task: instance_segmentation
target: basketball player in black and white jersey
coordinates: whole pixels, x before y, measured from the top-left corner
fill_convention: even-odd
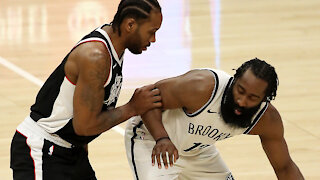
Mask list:
[[[283,135],[284,131],[279,111],[269,102],[275,98],[278,84],[278,79],[274,67],[257,58],[246,62],[238,69],[233,77],[223,71],[210,69],[200,69],[192,70],[180,76],[163,80],[156,83],[156,87],[161,91],[163,113],[158,109],[154,109],[141,116],[133,117],[128,122],[126,130],[125,141],[128,160],[136,180],[213,180],[232,180],[233,176],[216,149],[215,142],[241,134],[259,135],[264,150],[278,178],[282,180],[299,180],[304,179],[299,169],[290,157],[287,145]],[[161,168],[163,164],[166,168]]]
[[[31,108],[31,114],[18,126],[11,145],[11,167],[13,171],[13,179],[18,180],[81,180],[97,179],[88,159],[87,144],[102,133],[136,115],[143,114],[148,110],[161,107],[161,99],[159,90],[153,85],[149,85],[136,90],[129,102],[122,106],[116,107],[117,102],[122,82],[122,76],[123,54],[126,48],[135,54],[139,54],[146,50],[150,43],[156,42],[155,33],[160,28],[162,21],[161,8],[157,0],[121,0],[117,11],[111,24],[102,25],[86,36],[73,48],[46,81],[38,93],[35,104]]]

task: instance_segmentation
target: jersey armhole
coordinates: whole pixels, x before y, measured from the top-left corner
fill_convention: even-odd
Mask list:
[[[92,38],[85,39],[79,42],[74,46],[72,50],[74,49],[80,45],[88,42],[100,42],[104,44],[104,45],[108,51],[110,58],[110,70],[107,78],[106,79],[105,84],[104,82],[104,87],[106,87],[110,82],[112,73],[112,69],[113,63],[112,64],[113,58],[112,54],[108,46],[107,41],[106,43],[103,39],[99,38],[94,38],[96,37]],[[67,78],[71,83],[75,85],[74,83],[73,83]]]
[[[255,126],[259,121],[260,120],[262,116],[265,112],[267,109],[269,105],[269,103],[266,103],[264,107],[262,108],[258,114],[254,119],[251,124],[246,130],[243,134],[249,134],[250,132]]]
[[[215,80],[215,85],[210,98],[206,103],[206,104],[201,107],[200,109],[195,112],[190,114],[186,112],[186,109],[184,108],[182,108],[185,114],[189,117],[194,117],[201,113],[213,100],[214,99],[218,89],[219,85],[219,80],[218,75],[214,71],[210,69],[205,69],[208,70],[211,72],[212,72],[213,76]]]

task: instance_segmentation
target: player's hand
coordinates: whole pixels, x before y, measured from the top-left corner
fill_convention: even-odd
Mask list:
[[[129,102],[130,106],[131,106],[135,113],[135,115],[141,115],[150,110],[156,108],[160,108],[162,105],[161,101],[160,90],[156,88],[154,84],[150,84],[152,85],[149,85],[139,88],[136,89],[132,97]]]
[[[171,168],[173,166],[173,162],[174,164],[179,157],[178,152],[178,151],[175,146],[168,137],[164,139],[161,139],[161,140],[157,142],[152,151],[152,164],[154,167],[155,163],[155,159],[156,159],[158,166],[159,169],[163,168],[162,167],[160,157],[162,158],[165,168],[168,169],[168,161],[170,165]],[[167,156],[168,154],[168,158]]]

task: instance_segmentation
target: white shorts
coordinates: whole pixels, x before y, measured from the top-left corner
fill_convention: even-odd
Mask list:
[[[137,121],[136,116],[135,119],[130,119],[128,122],[125,133],[125,142],[127,157],[135,180],[205,180],[233,180],[232,174],[222,159],[220,155],[215,146],[210,146],[206,152],[194,156],[184,156],[179,154],[179,158],[173,167],[164,168],[163,163],[161,169],[158,169],[158,165],[152,166],[151,156],[153,148],[155,144],[154,140],[145,127],[141,121]]]

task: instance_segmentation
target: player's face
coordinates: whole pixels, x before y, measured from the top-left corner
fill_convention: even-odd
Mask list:
[[[233,89],[232,89],[234,97],[234,100],[237,105],[242,108],[250,108],[256,106],[263,100],[265,96],[265,92],[267,88],[268,84],[266,81],[256,77],[250,69],[248,69],[244,74],[235,81]],[[236,110],[235,113],[241,115],[241,111]]]
[[[252,70],[247,70],[242,76],[235,80],[231,87],[227,91],[225,98],[222,103],[221,110],[222,115],[225,121],[237,126],[242,127],[247,127],[250,123],[253,116],[259,108],[265,96],[265,91],[268,85],[266,81],[256,77],[251,71]]]
[[[136,30],[133,34],[129,44],[128,48],[132,53],[137,54],[141,54],[143,50],[144,51],[148,49],[146,48],[149,47],[151,43],[152,41],[152,43],[156,41],[156,39],[155,35],[157,30],[161,27],[162,20],[162,16],[161,12],[151,11],[150,16],[148,20],[139,24],[137,29]]]

